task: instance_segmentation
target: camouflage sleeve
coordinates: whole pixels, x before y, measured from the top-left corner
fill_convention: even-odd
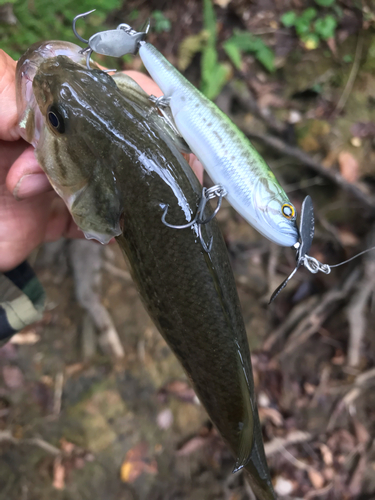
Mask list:
[[[25,261],[16,268],[0,276],[0,316],[0,346],[4,343],[14,334],[34,322],[41,319],[45,305],[45,292],[41,284],[27,261]],[[13,283],[18,291],[15,296],[7,293]]]

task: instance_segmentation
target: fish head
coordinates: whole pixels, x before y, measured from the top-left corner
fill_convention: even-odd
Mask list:
[[[121,234],[120,222],[121,214],[121,196],[117,187],[116,176],[110,167],[117,144],[108,135],[111,107],[117,87],[112,78],[98,69],[87,70],[85,60],[74,48],[69,47],[67,54],[51,56],[53,52],[50,45],[47,55],[38,47],[20,60],[17,76],[18,102],[20,119],[20,129],[25,139],[34,145],[37,158],[55,190],[64,200],[75,222],[88,239],[96,239],[102,243],[106,243],[113,237]]]
[[[254,205],[256,208],[255,212],[257,216],[256,226],[261,233],[276,244],[284,246],[293,246],[299,241],[299,232],[296,221],[297,213],[295,208],[282,188],[270,170],[268,176],[259,178],[254,189],[253,196]]]

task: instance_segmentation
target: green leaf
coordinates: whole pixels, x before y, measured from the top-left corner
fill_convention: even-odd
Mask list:
[[[350,54],[345,54],[343,57],[343,62],[347,63],[351,63],[353,60],[353,56]]]
[[[332,15],[328,15],[323,18],[317,19],[314,24],[314,28],[316,33],[324,40],[334,37],[336,26],[337,28],[337,21]]]
[[[294,26],[296,21],[297,17],[296,13],[294,11],[290,11],[285,13],[281,16],[281,21],[284,26],[286,27],[290,27]]]
[[[231,72],[230,68],[227,64],[218,63],[212,71],[210,77],[206,80],[202,86],[202,92],[210,99],[215,99],[220,92],[227,81]]]
[[[310,31],[310,21],[301,17],[300,17],[296,19],[295,26],[296,31],[299,37],[301,37],[306,34]]]
[[[240,70],[242,67],[242,57],[241,52],[237,45],[230,40],[227,40],[223,45],[224,50],[235,67]]]
[[[204,29],[207,30],[210,36],[208,42],[212,45],[216,45],[217,24],[215,12],[211,0],[204,0],[203,5],[203,19]]]
[[[157,33],[165,32],[169,32],[171,28],[171,22],[164,15],[160,10],[155,10],[151,15],[155,22],[154,28]]]
[[[227,41],[236,45],[238,49],[242,50],[246,52],[254,52],[258,50],[264,46],[263,41],[259,38],[251,34],[246,31],[235,30],[234,35]]]
[[[317,11],[315,8],[311,7],[312,8],[305,9],[301,15],[300,17],[307,21],[312,21],[317,15]]]
[[[227,53],[235,66],[238,61],[239,55],[235,53],[235,49],[231,47],[237,47],[237,52],[241,51],[254,54],[255,58],[269,71],[271,72],[275,71],[274,58],[275,60],[274,52],[263,42],[261,38],[254,36],[248,32],[236,30],[234,34],[224,45],[228,46],[232,54]],[[236,59],[236,64],[233,60],[232,57]],[[226,47],[223,48],[227,51]]]
[[[319,5],[320,6],[324,7],[328,7],[332,6],[335,2],[335,0],[315,0],[315,3]]]
[[[269,47],[265,46],[262,49],[258,50],[255,54],[257,60],[271,73],[275,71],[275,54]]]

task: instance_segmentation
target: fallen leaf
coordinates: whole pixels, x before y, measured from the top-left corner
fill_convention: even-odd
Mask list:
[[[348,230],[347,230],[342,229],[338,230],[340,241],[344,247],[348,246],[355,247],[360,243],[360,241],[358,237]]]
[[[338,160],[340,168],[340,171],[343,177],[349,182],[354,182],[358,179],[359,175],[359,164],[356,158],[350,153],[346,151],[342,151],[338,156]]]
[[[76,447],[74,444],[68,441],[64,438],[61,438],[60,441],[60,446],[62,451],[69,455],[73,454],[72,453]]]
[[[65,488],[65,468],[61,461],[61,457],[56,457],[54,461],[53,470],[53,486],[55,489],[62,490]]]
[[[128,451],[122,464],[120,472],[121,481],[128,483],[132,483],[144,473],[155,474],[158,472],[157,464],[155,460],[150,458],[148,452],[149,447],[147,443],[141,442]]]
[[[283,418],[281,414],[277,409],[271,408],[262,407],[258,406],[259,415],[260,419],[263,424],[265,420],[269,420],[277,427],[282,427],[282,426],[284,422]]]
[[[188,456],[198,450],[202,448],[206,445],[207,441],[207,437],[197,436],[191,439],[184,444],[176,453],[177,456]]]
[[[371,437],[368,431],[364,425],[356,419],[353,419],[353,423],[355,431],[355,434],[359,443],[363,444],[367,444]]]
[[[373,122],[358,122],[354,124],[353,124],[350,130],[353,136],[358,138],[375,137],[375,123]]]
[[[36,343],[40,340],[41,337],[37,334],[35,330],[26,330],[24,331],[16,334],[11,337],[10,341],[12,344],[21,345],[32,345]]]
[[[321,489],[324,485],[325,481],[324,477],[320,472],[315,469],[311,468],[309,468],[307,472],[311,483],[313,485],[314,489]]]
[[[324,463],[328,466],[332,466],[333,464],[333,455],[331,451],[327,445],[323,443],[319,445]]]
[[[166,409],[162,411],[157,415],[157,424],[160,429],[166,430],[170,428],[173,423],[173,415],[170,409]]]
[[[190,385],[186,381],[176,380],[167,384],[159,390],[158,396],[161,399],[166,396],[173,396],[181,401],[193,403],[197,399],[194,391]]]
[[[278,495],[283,496],[288,495],[293,492],[294,486],[292,481],[281,476],[278,476],[275,483],[274,487],[275,491]]]
[[[5,365],[7,366],[4,366],[2,371],[5,384],[8,388],[13,389],[17,389],[22,387],[24,382],[24,377],[21,371],[18,367],[9,365]]]
[[[214,3],[222,8],[226,8],[231,1],[232,0],[214,0]]]

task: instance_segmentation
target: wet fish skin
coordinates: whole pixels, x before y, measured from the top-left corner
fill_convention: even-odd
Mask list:
[[[260,500],[271,500],[275,498],[266,462],[254,392],[249,348],[234,279],[224,241],[215,218],[201,229],[206,242],[213,236],[213,246],[210,255],[202,250],[196,227],[183,230],[170,229],[161,223],[165,205],[169,205],[168,220],[174,224],[183,224],[191,221],[196,211],[201,194],[201,186],[157,114],[134,97],[127,99],[124,87],[119,91],[107,75],[85,69],[62,56],[42,62],[34,79],[33,88],[42,115],[45,119],[52,104],[65,107],[66,119],[65,133],[60,134],[45,125],[36,149],[38,160],[50,179],[71,194],[86,187],[77,203],[82,202],[78,216],[86,209],[86,219],[81,221],[87,230],[110,232],[118,222],[122,232],[115,238],[127,260],[145,306],[159,330],[181,363],[209,416],[237,458],[237,468],[245,467],[254,491]],[[74,202],[69,208],[76,217]],[[207,207],[207,216],[213,212]]]

